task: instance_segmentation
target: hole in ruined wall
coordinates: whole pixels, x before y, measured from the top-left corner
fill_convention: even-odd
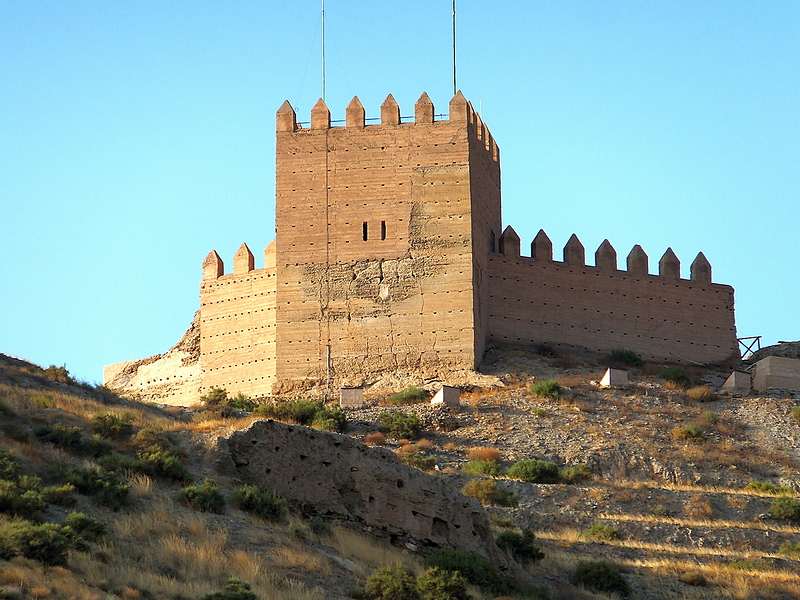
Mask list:
[[[269,475],[271,473],[272,469],[270,468],[266,468],[265,470],[265,474]]]
[[[403,488],[404,486],[404,481],[400,479],[399,478],[396,482],[397,489],[398,488]]]

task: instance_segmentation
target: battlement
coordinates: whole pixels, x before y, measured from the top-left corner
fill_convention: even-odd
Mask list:
[[[341,121],[332,121],[330,111],[323,99],[319,99],[311,110],[309,122],[299,122],[295,111],[287,99],[276,113],[276,132],[281,133],[290,133],[305,135],[334,130],[341,131],[351,131],[387,127],[402,127],[454,125],[467,125],[475,137],[483,143],[486,150],[495,161],[499,161],[499,150],[491,134],[479,115],[459,90],[449,102],[449,119],[438,119],[434,105],[427,93],[423,92],[415,104],[413,122],[410,117],[401,117],[400,107],[392,95],[388,95],[380,107],[380,117],[368,119],[364,107],[356,95],[345,109],[345,119]],[[333,122],[344,122],[345,126],[332,126]],[[366,122],[376,120],[381,122],[369,124]]]
[[[233,271],[230,275],[241,275],[256,271],[275,269],[276,264],[275,247],[275,242],[273,241],[268,244],[264,251],[264,269],[255,269],[255,262],[253,253],[250,250],[246,243],[242,244],[234,255],[233,260]],[[212,281],[226,276],[224,272],[225,267],[223,261],[216,251],[212,250],[205,258],[202,264],[202,282]]]
[[[572,267],[595,269],[601,272],[608,273],[619,272],[637,276],[656,276],[668,280],[681,280],[680,273],[681,265],[680,261],[671,248],[667,248],[658,263],[658,273],[654,275],[649,274],[649,258],[640,245],[636,244],[626,257],[626,269],[619,269],[616,251],[608,239],[604,240],[595,252],[594,266],[586,264],[585,249],[576,234],[572,234],[563,249],[563,261],[555,261],[553,257],[553,243],[542,228],[530,244],[531,251],[530,260],[542,263],[546,262],[560,264]],[[512,227],[508,225],[499,239],[499,252],[509,258],[527,258],[520,255],[520,238]],[[691,264],[689,281],[701,284],[712,284],[711,266],[704,254],[700,252]]]

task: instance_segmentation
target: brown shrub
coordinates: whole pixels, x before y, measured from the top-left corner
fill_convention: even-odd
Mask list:
[[[405,444],[400,447],[399,452],[401,454],[413,454],[418,451],[418,447],[414,444]]]
[[[497,462],[501,459],[502,455],[499,449],[491,447],[473,447],[468,452],[468,458],[471,460],[477,460]]]
[[[702,494],[694,494],[686,504],[684,511],[687,517],[701,519],[708,519],[712,517],[714,513],[713,507],[707,499]]]
[[[444,450],[448,452],[452,452],[456,451],[457,447],[455,443],[451,442],[447,443],[443,446]]]
[[[365,440],[365,444],[369,446],[384,446],[386,439],[384,434],[379,432],[375,432],[366,435]]]
[[[717,400],[718,398],[717,394],[708,385],[689,388],[686,392],[687,396],[691,399],[698,402],[709,402]]]
[[[431,441],[425,438],[422,438],[416,442],[416,446],[419,450],[424,451],[428,451],[432,449],[434,445]]]

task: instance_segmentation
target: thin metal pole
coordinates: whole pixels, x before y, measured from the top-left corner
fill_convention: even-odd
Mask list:
[[[452,5],[452,27],[453,49],[453,96],[457,93],[456,65],[456,0],[453,0]]]
[[[326,70],[325,47],[325,4],[324,0],[321,1],[322,7],[321,6],[322,25],[321,29],[322,33],[321,37],[322,43],[322,98],[325,102],[326,90]]]

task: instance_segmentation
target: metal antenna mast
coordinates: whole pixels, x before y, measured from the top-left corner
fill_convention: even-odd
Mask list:
[[[325,47],[325,1],[321,0],[321,16],[322,20],[321,25],[322,55],[321,57],[322,61],[322,98],[325,102],[326,90],[326,70]]]
[[[453,50],[453,95],[457,94],[456,66],[456,0],[453,0],[452,5],[452,28]]]

